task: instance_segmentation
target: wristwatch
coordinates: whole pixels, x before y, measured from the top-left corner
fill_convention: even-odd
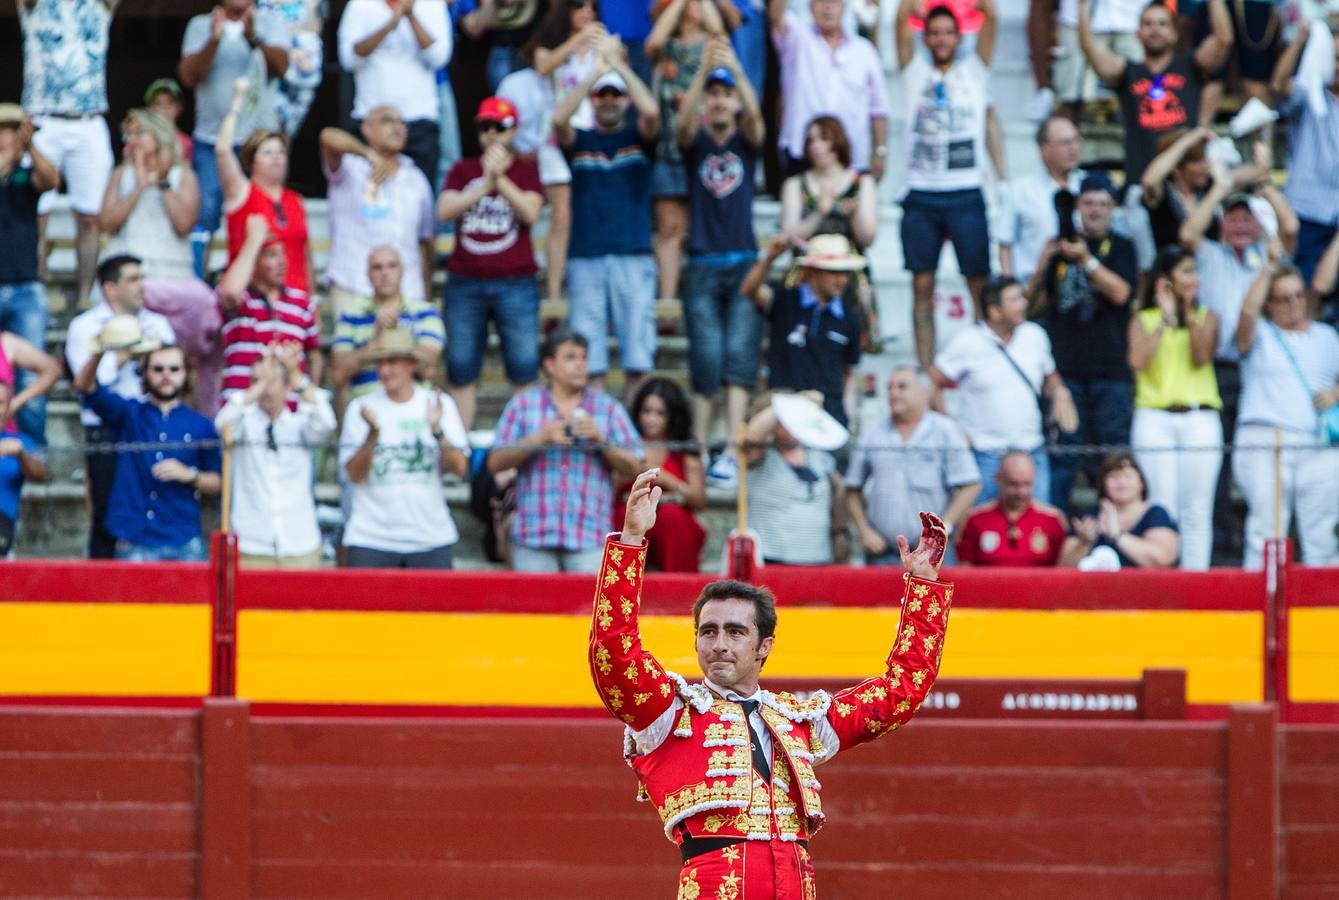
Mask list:
[[[1091,275],[1101,266],[1101,263],[1096,256],[1090,256],[1088,260],[1084,263],[1083,267],[1084,273]]]
[[[878,145],[873,148],[874,155],[880,157],[887,157],[889,152],[887,145]]]

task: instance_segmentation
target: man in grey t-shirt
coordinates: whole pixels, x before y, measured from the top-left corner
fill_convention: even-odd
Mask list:
[[[222,197],[215,155],[215,144],[218,128],[232,101],[233,82],[243,76],[251,83],[251,94],[243,111],[236,135],[242,139],[258,128],[278,129],[271,81],[285,74],[288,62],[286,31],[280,21],[254,7],[253,0],[224,0],[209,13],[190,18],[183,40],[179,74],[183,86],[195,89],[195,124],[192,162],[200,183],[201,207],[197,239],[206,244],[221,219]]]
[[[980,473],[960,426],[950,418],[929,410],[932,386],[928,375],[914,367],[902,366],[889,377],[888,394],[891,416],[863,430],[852,454],[846,475],[847,505],[870,565],[891,565],[900,563],[894,536],[908,532],[908,523],[919,523],[919,510],[933,510],[945,520],[949,535],[965,518],[981,489]]]

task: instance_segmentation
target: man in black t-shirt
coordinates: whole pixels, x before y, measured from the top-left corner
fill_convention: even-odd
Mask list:
[[[769,242],[766,252],[751,269],[739,291],[756,305],[769,322],[768,384],[771,389],[818,390],[823,396],[824,409],[846,427],[848,420],[843,400],[853,369],[860,358],[861,325],[853,310],[846,309],[843,300],[851,273],[862,270],[867,263],[843,235],[828,234],[811,237],[796,263],[799,277],[789,277],[782,283],[769,285],[764,282],[772,263],[794,243],[788,235],[778,235]]]
[[[1091,0],[1079,0],[1079,41],[1084,54],[1099,77],[1117,93],[1123,121],[1126,185],[1137,185],[1157,150],[1157,143],[1163,133],[1198,125],[1200,93],[1208,74],[1219,69],[1232,45],[1232,21],[1224,0],[1207,0],[1211,32],[1192,53],[1176,53],[1178,37],[1174,12],[1160,2],[1151,2],[1141,13],[1137,37],[1144,50],[1143,62],[1123,58],[1096,40],[1091,25]],[[1141,270],[1150,267],[1156,252],[1145,209],[1139,201],[1139,189],[1128,190],[1125,199],[1131,235],[1136,242]]]
[[[716,37],[705,47],[703,61],[682,99],[676,132],[686,169],[690,220],[687,247],[689,256],[682,282],[683,315],[689,339],[689,366],[693,389],[693,438],[705,447],[713,415],[714,400],[724,383],[726,433],[732,439],[743,422],[751,389],[756,385],[761,327],[760,315],[738,289],[758,255],[752,220],[754,174],[766,131],[757,99],[727,38]],[[738,470],[733,451],[726,450],[707,471],[714,485],[733,487]],[[699,113],[705,113],[705,127],[699,125]]]
[[[1058,444],[1128,444],[1134,392],[1127,360],[1127,333],[1130,306],[1138,274],[1135,248],[1131,241],[1110,231],[1116,191],[1105,173],[1093,173],[1083,180],[1076,206],[1082,221],[1080,233],[1073,239],[1058,238],[1047,243],[1029,289],[1036,319],[1048,330],[1058,371],[1073,397],[1078,415],[1079,429],[1058,435]],[[1074,477],[1080,466],[1094,479],[1101,463],[1101,455],[1080,457],[1062,451],[1051,456],[1051,502],[1067,511]]]

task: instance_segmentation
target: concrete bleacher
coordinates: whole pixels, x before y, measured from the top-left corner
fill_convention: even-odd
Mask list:
[[[78,419],[79,406],[66,379],[61,381],[48,399],[48,426],[52,479],[48,485],[26,485],[17,546],[23,556],[79,557],[87,534],[83,482],[83,432]],[[888,58],[889,81],[893,115],[888,131],[892,141],[889,171],[881,186],[881,221],[878,237],[870,253],[884,349],[861,360],[856,381],[863,386],[871,375],[879,386],[894,366],[913,361],[910,276],[902,269],[898,197],[904,173],[899,141],[905,125],[898,117],[901,106],[901,84]],[[1025,8],[1018,4],[1003,4],[1000,35],[994,70],[994,97],[1003,124],[1011,172],[1025,172],[1038,164],[1032,126],[1023,115],[1033,89],[1026,53]],[[74,224],[67,212],[56,212],[49,223],[48,290],[52,316],[47,337],[47,350],[63,359],[65,329],[74,314]],[[971,322],[971,305],[950,250],[941,258],[937,319],[940,341]],[[483,442],[510,394],[494,338],[480,385],[476,436]],[[453,515],[463,534],[457,557],[466,566],[483,565],[478,556],[478,527],[467,508],[468,492],[464,484],[447,482]],[[711,567],[719,557],[719,546],[734,519],[734,494],[712,491],[705,517],[710,536],[705,561]],[[660,336],[655,372],[687,384],[687,342],[681,330]],[[317,272],[323,271],[331,243],[325,200],[307,200],[308,224]],[[755,230],[761,239],[775,232],[780,209],[774,200],[760,199],[754,205]],[[882,388],[859,400],[858,420],[864,421],[887,414]],[[323,503],[335,500],[333,462],[325,463],[317,494]],[[661,301],[660,320],[678,321],[682,313],[677,301]],[[566,315],[565,302],[543,303],[542,318],[559,320]],[[221,270],[227,259],[217,244],[210,262],[211,270]],[[611,392],[621,389],[621,373],[615,370],[609,378]],[[546,219],[536,226],[536,247],[542,248]],[[451,238],[443,235],[438,242],[439,256],[449,251]],[[1096,144],[1089,151],[1094,158],[1107,151]],[[327,310],[325,320],[327,341],[330,323]]]

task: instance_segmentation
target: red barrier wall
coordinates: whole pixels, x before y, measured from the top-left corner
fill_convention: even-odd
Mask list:
[[[0,709],[0,894],[245,897],[252,895],[663,898],[673,890],[678,856],[660,832],[653,808],[633,802],[634,778],[620,759],[619,729],[612,722],[577,720],[416,720],[249,718],[244,702],[209,700],[202,711]],[[891,738],[838,757],[822,773],[831,823],[813,843],[824,898],[917,897],[1310,897],[1339,890],[1339,728],[1276,725],[1272,707],[1244,707],[1222,722],[917,722]]]

